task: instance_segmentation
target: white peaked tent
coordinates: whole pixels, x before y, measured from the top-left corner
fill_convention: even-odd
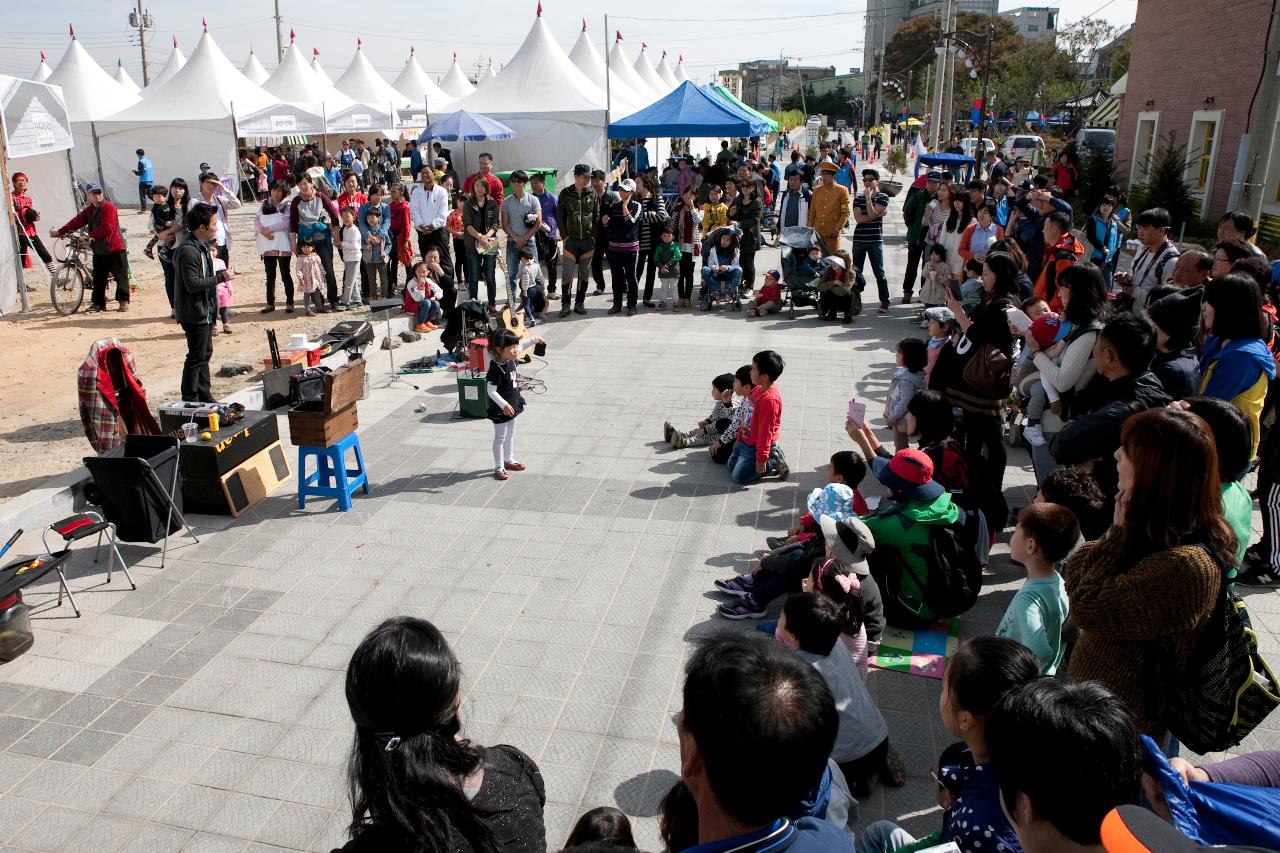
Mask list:
[[[653,102],[653,98],[638,92],[625,80],[620,77],[617,70],[611,70],[609,74],[609,87],[606,92],[609,97],[610,113],[613,118],[621,118],[632,114],[648,106]],[[604,62],[597,51],[584,26],[574,46],[569,54],[569,58],[585,76],[603,90],[606,86],[606,68]]]
[[[113,78],[94,61],[76,39],[72,37],[68,48],[57,67],[45,82],[61,87],[67,114],[71,124],[74,146],[72,150],[74,171],[77,180],[83,183],[101,181],[101,172],[95,152],[93,137],[93,123],[137,103],[139,96],[122,88]],[[131,199],[136,197],[136,186],[123,198]]]
[[[333,80],[324,69],[319,60],[319,53],[317,49],[313,48],[313,57],[311,63],[311,69],[323,80],[332,86]]]
[[[269,78],[269,74],[262,65],[256,56],[252,48],[248,58],[241,71],[249,80],[257,85],[262,86]]]
[[[679,83],[685,82],[689,79],[684,69],[682,56],[676,66],[673,72],[674,76]]]
[[[42,51],[40,62],[36,70],[31,79],[34,82],[45,82],[53,74],[53,69],[48,65]]]
[[[476,91],[457,103],[455,108],[483,114],[517,131],[517,139],[490,143],[486,147],[494,154],[499,170],[527,167],[548,167],[557,169],[561,182],[571,173],[573,165],[580,162],[600,166],[605,156],[605,93],[578,69],[554,40],[540,15],[519,49],[494,78],[482,79]],[[474,163],[463,164],[467,173],[473,170]],[[479,154],[481,146],[473,146]]]
[[[655,69],[658,76],[672,91],[682,82],[676,78],[664,52],[661,59]]]
[[[152,89],[167,82],[185,66],[187,58],[177,44],[175,39],[170,55],[159,73],[150,82],[147,88]]]
[[[660,93],[643,80],[636,71],[631,61],[627,56],[620,39],[616,39],[609,55],[609,67],[612,77],[616,80],[620,80],[640,97],[647,104],[651,104],[661,98],[665,93]]]
[[[140,88],[133,80],[123,66],[122,61],[118,59],[117,69],[113,77],[114,80],[126,90],[135,94],[140,93]]]
[[[476,90],[459,67],[455,53],[450,67],[440,82],[440,88],[446,95],[456,98],[462,98],[471,94]]]
[[[238,187],[235,114],[257,112],[278,102],[275,97],[246,78],[226,57],[207,30],[186,65],[166,82],[146,88],[140,101],[96,124],[106,187],[118,198],[131,198],[135,190],[134,149],[145,148],[153,163],[158,182],[180,176],[194,182],[199,162],[209,162],[217,173],[230,179]]]
[[[376,72],[363,53],[362,46],[358,45],[355,53],[347,69],[334,84],[338,90],[352,99],[357,103],[379,112],[394,114],[394,110],[399,107],[411,106],[410,101]]]
[[[492,60],[490,60],[485,71],[482,76],[485,80],[486,79],[492,78],[497,76],[493,66]]]
[[[353,101],[319,78],[310,68],[296,44],[290,43],[278,67],[261,87],[279,103],[254,111],[247,111],[237,106],[235,112],[238,134],[243,137],[270,136],[305,133],[325,133],[328,116],[336,116],[355,106]]]
[[[408,100],[415,111],[420,107],[429,114],[434,115],[446,112],[446,108],[457,99],[447,94],[435,83],[427,75],[412,52],[404,67],[393,83],[394,88]]]
[[[638,76],[652,89],[660,96],[668,95],[670,88],[659,77],[656,72],[647,52],[647,47],[643,46],[635,61],[634,68]]]

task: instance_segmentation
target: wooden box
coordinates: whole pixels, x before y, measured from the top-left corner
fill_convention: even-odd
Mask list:
[[[358,426],[357,407],[354,403],[338,413],[328,413],[315,409],[309,409],[305,404],[289,410],[290,438],[293,444],[317,447],[329,447],[356,430]]]

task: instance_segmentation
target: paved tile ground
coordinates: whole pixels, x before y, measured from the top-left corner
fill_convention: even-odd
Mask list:
[[[322,501],[299,511],[287,486],[240,519],[193,517],[202,541],[173,550],[163,572],[152,550],[128,547],[140,589],[130,592],[119,577],[107,588],[86,557],[75,563],[72,579],[85,617],[53,607],[53,585],[35,588],[37,645],[0,671],[0,838],[3,849],[138,851],[329,850],[345,838],[344,764],[353,734],[342,691],[345,663],[364,632],[388,615],[408,613],[432,620],[446,632],[465,667],[465,731],[481,743],[514,743],[539,760],[546,779],[548,840],[556,850],[580,812],[613,803],[635,817],[642,848],[657,849],[655,805],[679,773],[672,714],[678,707],[682,663],[692,637],[750,627],[715,619],[711,579],[745,568],[749,553],[793,521],[831,453],[849,446],[841,425],[849,392],[882,400],[893,365],[893,344],[915,330],[901,305],[885,318],[866,313],[851,327],[776,317],[747,321],[740,315],[606,317],[594,297],[592,317],[548,324],[549,359],[523,371],[546,384],[518,422],[517,451],[530,470],[501,485],[490,478],[490,424],[455,418],[455,388],[447,375],[417,377],[424,390],[386,389],[361,404],[362,442],[374,489],[344,515]],[[795,472],[790,482],[737,487],[700,452],[671,452],[659,442],[663,420],[692,424],[708,411],[709,380],[767,347],[785,354],[783,443]],[[949,739],[937,718],[938,681],[873,670],[868,680],[911,775],[905,789],[877,791],[861,805],[862,822],[888,816],[924,833],[938,823],[928,768]],[[991,631],[1022,575],[1000,546],[978,606],[960,621],[965,636]],[[1268,658],[1280,665],[1280,594],[1247,595]],[[1033,491],[1026,453],[1013,451],[1006,481],[1013,506],[1029,502]],[[1280,718],[1271,718],[1241,749],[1280,748]],[[890,280],[900,282],[901,248],[889,249]],[[38,539],[29,532],[14,553],[34,552]],[[775,264],[773,251],[761,254],[760,270]],[[372,368],[385,366],[385,353],[372,354]]]

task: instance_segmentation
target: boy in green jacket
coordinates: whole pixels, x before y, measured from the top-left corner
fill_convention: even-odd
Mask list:
[[[903,449],[889,459],[877,456],[871,458],[870,467],[887,491],[886,499],[878,511],[861,519],[872,532],[876,545],[872,562],[872,573],[884,593],[885,617],[891,625],[906,628],[926,627],[936,621],[936,616],[923,601],[928,571],[926,555],[930,549],[931,527],[954,525],[959,517],[959,510],[946,490],[933,479],[933,463],[928,455],[917,449]],[[889,571],[895,571],[899,577],[887,577]]]
[[[669,305],[674,313],[678,310],[679,304],[675,291],[676,283],[679,277],[679,270],[682,253],[679,243],[674,242],[675,233],[674,225],[668,223],[661,232],[661,240],[654,250],[653,260],[661,285],[659,294],[658,311],[665,310]]]

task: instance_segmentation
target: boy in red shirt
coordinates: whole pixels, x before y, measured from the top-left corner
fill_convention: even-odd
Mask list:
[[[750,397],[754,411],[748,433],[740,435],[727,465],[734,481],[743,484],[754,482],[767,473],[776,473],[779,479],[785,481],[789,475],[789,469],[782,451],[777,445],[781,424],[782,398],[774,384],[784,369],[784,361],[781,355],[770,349],[756,353],[751,362],[751,378],[756,386]]]
[[[780,272],[774,268],[765,273],[764,283],[756,294],[756,298],[747,303],[747,315],[756,317],[766,314],[778,313],[782,306],[782,295],[780,282],[781,276]]]

